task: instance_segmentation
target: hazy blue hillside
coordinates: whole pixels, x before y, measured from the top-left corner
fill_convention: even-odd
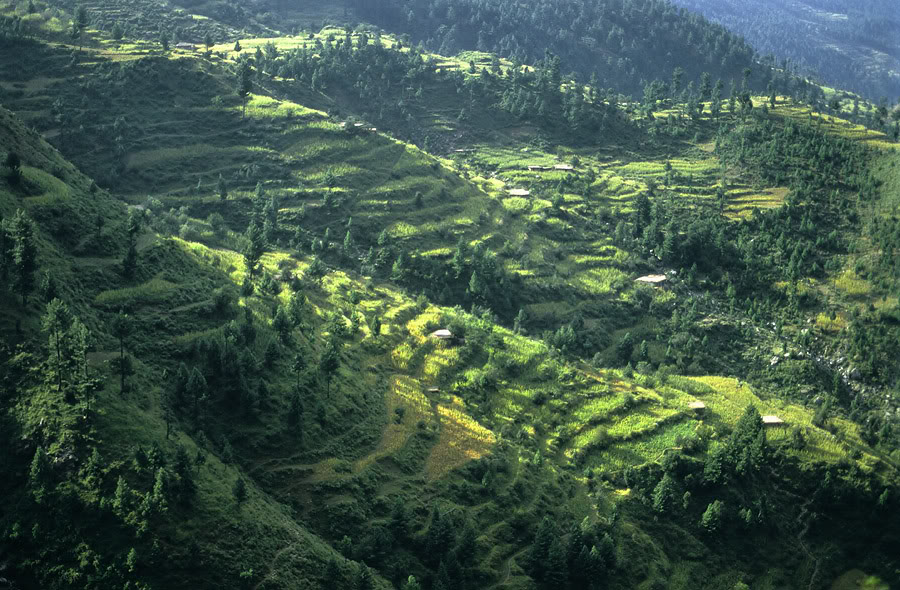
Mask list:
[[[900,93],[900,5],[892,0],[759,0],[748,2],[741,0],[672,0],[675,4],[696,11],[742,35],[762,54],[773,54],[780,59],[787,58],[803,68],[814,70],[827,84],[855,91],[874,99],[885,97],[895,100]]]

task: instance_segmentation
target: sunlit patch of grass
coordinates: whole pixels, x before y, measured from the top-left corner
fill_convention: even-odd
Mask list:
[[[221,249],[215,249],[199,243],[187,241],[179,238],[172,238],[172,241],[183,250],[214,266],[228,275],[231,280],[236,283],[241,283],[246,272],[245,260],[243,256],[231,250]]]
[[[392,350],[391,355],[391,359],[394,367],[399,370],[403,371],[408,370],[410,362],[415,354],[415,350],[409,342],[404,342]]]
[[[69,187],[66,183],[52,175],[47,173],[40,169],[27,166],[21,167],[23,179],[34,189],[40,191],[40,195],[35,197],[29,197],[28,200],[32,203],[43,202],[60,198],[66,198],[70,196],[71,191]]]
[[[620,420],[617,421],[608,428],[607,433],[614,438],[625,438],[639,435],[646,432],[652,431],[659,427],[659,422],[668,419],[681,411],[660,405],[648,405],[629,413]]]
[[[845,327],[846,327],[847,323],[843,315],[836,315],[833,320],[827,313],[819,313],[816,318],[816,326],[824,331],[831,332],[838,332]]]
[[[453,254],[453,249],[449,247],[443,247],[439,248],[436,248],[424,251],[420,253],[420,256],[427,257],[432,257],[439,258],[448,257]]]
[[[159,278],[155,278],[138,286],[104,291],[98,294],[94,300],[95,304],[108,306],[140,303],[144,304],[159,303],[166,300],[173,291],[177,288],[176,284]]]
[[[407,238],[411,238],[415,236],[419,233],[419,228],[403,221],[397,221],[388,229],[388,233],[391,237],[399,239]]]
[[[577,420],[576,424],[586,423],[598,419],[605,420],[608,414],[613,411],[622,407],[625,402],[625,397],[623,393],[619,395],[610,395],[603,397],[592,399],[578,408],[573,415]]]
[[[431,405],[426,397],[422,392],[420,383],[411,377],[399,375],[392,378],[391,386],[385,400],[388,422],[382,434],[381,439],[373,452],[357,461],[354,465],[354,472],[360,471],[378,459],[389,456],[402,449],[408,440],[416,431],[420,422],[429,422],[433,415]]]
[[[571,280],[572,284],[577,285],[587,292],[594,295],[605,294],[620,290],[627,284],[628,276],[623,272],[615,268],[608,267],[604,268],[597,268],[577,273]]]
[[[420,343],[427,337],[426,328],[427,323],[436,324],[440,321],[442,313],[440,309],[434,306],[432,306],[407,323],[407,327],[411,335],[415,336]]]
[[[511,197],[503,200],[502,204],[504,208],[512,213],[520,213],[529,212],[531,209],[531,200],[521,197]]]
[[[866,280],[859,277],[851,268],[843,272],[834,282],[834,286],[845,295],[853,297],[869,295],[872,291],[871,284]]]
[[[730,191],[728,197],[730,200],[725,214],[734,219],[741,218],[749,218],[754,209],[770,209],[779,207],[783,205],[790,189],[783,187],[767,189],[759,193],[747,194],[747,191]]]
[[[660,460],[667,449],[677,448],[677,438],[690,436],[698,423],[691,421],[682,421],[663,428],[647,436],[637,438],[624,443],[614,444],[602,450],[597,457],[597,463],[619,469],[632,465]]]
[[[607,438],[606,433],[608,425],[602,424],[584,430],[577,435],[574,440],[574,448],[579,449],[595,443],[599,443]]]
[[[285,101],[275,99],[268,96],[252,94],[246,105],[245,115],[254,118],[288,118],[296,116],[312,116],[325,117],[328,115],[321,111],[309,108],[293,102],[284,100]],[[239,105],[231,109],[237,111],[242,111],[243,107]]]
[[[446,373],[458,364],[459,358],[459,353],[457,348],[451,348],[439,347],[426,356],[423,372],[424,376],[433,382],[438,382],[443,379]]]
[[[181,162],[198,158],[222,158],[243,155],[254,151],[245,146],[236,146],[225,148],[212,146],[207,144],[194,144],[180,147],[152,149],[132,153],[127,159],[127,167],[131,169],[138,168],[145,168],[173,161]]]
[[[439,438],[426,463],[426,473],[429,480],[437,479],[472,460],[478,459],[489,453],[496,440],[495,435],[465,413],[461,399],[454,396],[451,404],[438,404],[437,409],[441,427]]]

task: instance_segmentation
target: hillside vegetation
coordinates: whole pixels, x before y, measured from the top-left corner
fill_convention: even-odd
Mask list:
[[[569,57],[542,56],[529,65],[479,50],[447,56],[369,27],[307,31],[290,36],[214,39],[197,50],[177,50],[145,33],[117,39],[86,24],[76,39],[59,37],[60,11],[25,30],[3,29],[0,134],[4,151],[0,192],[1,331],[0,436],[9,452],[0,456],[0,574],[15,588],[694,588],[821,588],[862,575],[898,583],[898,334],[897,138],[802,102],[807,89],[758,96],[740,71],[727,97],[730,72],[696,71],[697,83],[648,84],[640,103],[599,82],[584,85],[562,75]],[[16,27],[27,5],[5,4],[6,26]]]

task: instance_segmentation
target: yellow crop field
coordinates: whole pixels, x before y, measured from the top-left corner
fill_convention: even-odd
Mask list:
[[[426,473],[429,480],[437,479],[469,461],[480,458],[487,454],[496,442],[494,434],[479,424],[464,412],[462,400],[456,397],[450,405],[440,404],[437,408],[440,424],[440,436],[426,463]]]

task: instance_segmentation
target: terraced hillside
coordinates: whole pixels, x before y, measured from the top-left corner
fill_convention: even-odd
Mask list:
[[[25,305],[3,292],[3,428],[14,451],[0,459],[6,506],[0,514],[0,559],[20,587],[108,587],[389,588],[585,587],[644,588],[823,587],[854,567],[894,582],[898,500],[891,347],[898,306],[886,269],[895,263],[889,212],[895,203],[897,149],[891,139],[782,97],[749,97],[750,105],[658,103],[649,111],[597,89],[567,84],[542,92],[546,64],[520,69],[484,53],[449,58],[414,52],[387,35],[326,29],[313,36],[231,41],[203,55],[97,38],[84,50],[31,40],[15,46],[25,63],[3,56],[3,102],[25,121],[3,112],[2,139],[22,160],[5,164],[0,210],[6,223],[0,237],[18,240],[23,211],[35,224],[39,267],[57,280],[39,280]],[[399,100],[370,76],[345,85],[316,60],[347,68],[371,50],[371,69],[412,81]],[[48,318],[54,295],[94,334],[85,349],[74,331],[60,341]],[[551,125],[499,104],[511,89],[546,97]],[[65,343],[65,364],[47,341]],[[785,425],[765,426],[761,415],[780,417]],[[25,125],[59,145],[57,153]],[[873,531],[864,540],[850,521]],[[81,175],[64,154],[97,179]]]

